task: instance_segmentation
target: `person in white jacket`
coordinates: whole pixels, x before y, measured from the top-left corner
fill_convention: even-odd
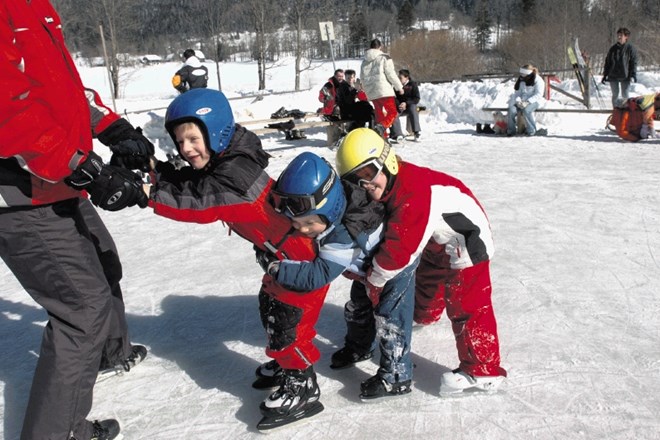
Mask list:
[[[395,98],[395,89],[398,94],[403,94],[403,86],[399,79],[392,60],[390,56],[382,51],[382,44],[380,40],[374,39],[370,44],[370,48],[366,51],[364,60],[361,65],[361,73],[360,75],[363,87],[368,99],[372,102],[375,110],[375,120],[376,124],[374,128],[386,139],[389,135],[388,131],[394,122],[398,115],[397,106]]]
[[[528,64],[520,68],[520,75],[517,80],[514,87],[515,91],[509,102],[508,111],[508,115],[507,136],[512,136],[516,134],[516,117],[519,112],[524,117],[526,134],[532,136],[537,134],[536,121],[535,123],[534,112],[544,104],[545,83],[539,74],[537,68],[530,64]]]

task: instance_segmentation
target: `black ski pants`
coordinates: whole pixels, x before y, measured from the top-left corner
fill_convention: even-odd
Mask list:
[[[92,393],[102,357],[107,356],[109,362],[125,359],[130,352],[123,300],[119,283],[123,273],[114,242],[95,209],[87,199],[71,199],[49,205],[0,209],[0,256],[30,296],[47,311],[49,320],[44,330],[40,353],[33,380],[20,440],[67,440],[72,436],[77,439],[90,439],[92,434],[92,425],[86,418],[92,406]]]

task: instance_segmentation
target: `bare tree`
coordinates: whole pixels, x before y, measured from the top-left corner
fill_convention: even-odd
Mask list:
[[[199,2],[200,15],[197,21],[206,32],[209,39],[214,50],[214,54],[213,58],[215,62],[218,85],[218,89],[222,91],[222,86],[220,70],[220,63],[222,60],[222,50],[223,44],[221,38],[221,34],[224,29],[227,22],[228,14],[227,12],[230,8],[230,2],[227,0],[220,0],[210,1],[204,0]]]
[[[270,0],[245,0],[242,5],[249,18],[255,34],[254,55],[257,61],[258,71],[258,90],[264,90],[266,87],[266,79],[268,44],[267,34],[277,28],[281,21],[281,10],[276,1]]]

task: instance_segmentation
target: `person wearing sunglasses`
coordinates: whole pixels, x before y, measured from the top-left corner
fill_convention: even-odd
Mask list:
[[[181,156],[189,165],[177,170],[173,163],[152,161],[152,186],[146,189],[149,195],[149,204],[157,215],[184,222],[207,223],[222,221],[234,232],[262,250],[267,249],[279,258],[310,260],[316,256],[313,241],[294,230],[288,217],[274,209],[267,198],[274,182],[266,172],[270,156],[263,149],[260,140],[254,133],[235,123],[231,106],[223,93],[213,89],[197,88],[180,95],[170,103],[165,116],[165,127],[175,143]],[[265,273],[259,293],[259,308],[261,320],[268,338],[266,353],[273,360],[258,367],[257,374],[274,376],[278,369],[287,373],[278,375],[281,381],[272,381],[266,386],[260,386],[259,379],[252,385],[256,388],[278,387],[259,405],[263,417],[256,427],[261,431],[267,431],[319,413],[324,407],[318,402],[318,388],[314,379],[313,386],[307,386],[307,378],[315,378],[313,367],[320,357],[320,352],[314,344],[315,326],[328,289],[327,285],[301,292],[290,290],[276,283],[271,275]],[[306,392],[310,399],[294,401],[294,395],[300,388]]]
[[[336,166],[342,179],[363,186],[371,199],[383,203],[387,214],[386,235],[372,259],[372,266],[367,276],[367,288],[372,296],[377,295],[390,280],[419,260],[415,278],[415,294],[414,321],[425,326],[437,322],[445,309],[452,323],[460,363],[457,369],[443,374],[440,379],[440,396],[459,394],[466,390],[491,392],[497,389],[506,376],[506,372],[500,365],[499,341],[491,298],[491,285],[489,263],[493,253],[493,243],[489,221],[481,205],[472,192],[460,180],[443,173],[398,159],[393,148],[373,130],[362,128],[351,132],[344,138],[337,151]]]
[[[377,374],[361,383],[360,398],[364,401],[405,394],[411,392],[412,364],[410,353],[414,295],[414,265],[401,272],[386,284],[380,297],[369,298],[363,281],[370,259],[383,236],[384,205],[375,201],[370,201],[365,190],[350,182],[341,182],[331,165],[315,154],[307,152],[296,157],[281,174],[271,194],[275,208],[290,217],[295,229],[318,242],[319,253],[315,259],[307,262],[279,260],[263,252],[257,254],[265,271],[273,276],[279,284],[294,290],[311,290],[327,284],[343,274],[353,280],[349,300],[346,304],[344,314],[348,330],[345,340],[345,346],[331,356],[331,369],[342,369],[372,358],[377,341],[381,357]]]

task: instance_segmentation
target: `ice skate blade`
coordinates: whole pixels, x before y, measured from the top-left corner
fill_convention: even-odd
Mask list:
[[[473,396],[486,395],[492,395],[498,393],[498,389],[487,390],[475,388],[470,388],[468,389],[451,389],[439,392],[439,396],[443,398],[461,398]]]
[[[315,401],[307,407],[287,416],[277,417],[263,417],[257,425],[257,429],[262,433],[267,434],[271,433],[292,425],[299,426],[304,421],[306,422],[309,418],[323,411],[324,408],[320,401]]]
[[[124,369],[120,366],[115,366],[115,367],[103,370],[99,372],[96,379],[96,384],[107,380],[117,376],[124,376]]]
[[[361,403],[366,404],[382,403],[383,402],[393,400],[399,400],[403,397],[409,396],[410,393],[406,393],[402,394],[389,394],[384,396],[372,397],[363,397],[361,394],[359,397]]]

